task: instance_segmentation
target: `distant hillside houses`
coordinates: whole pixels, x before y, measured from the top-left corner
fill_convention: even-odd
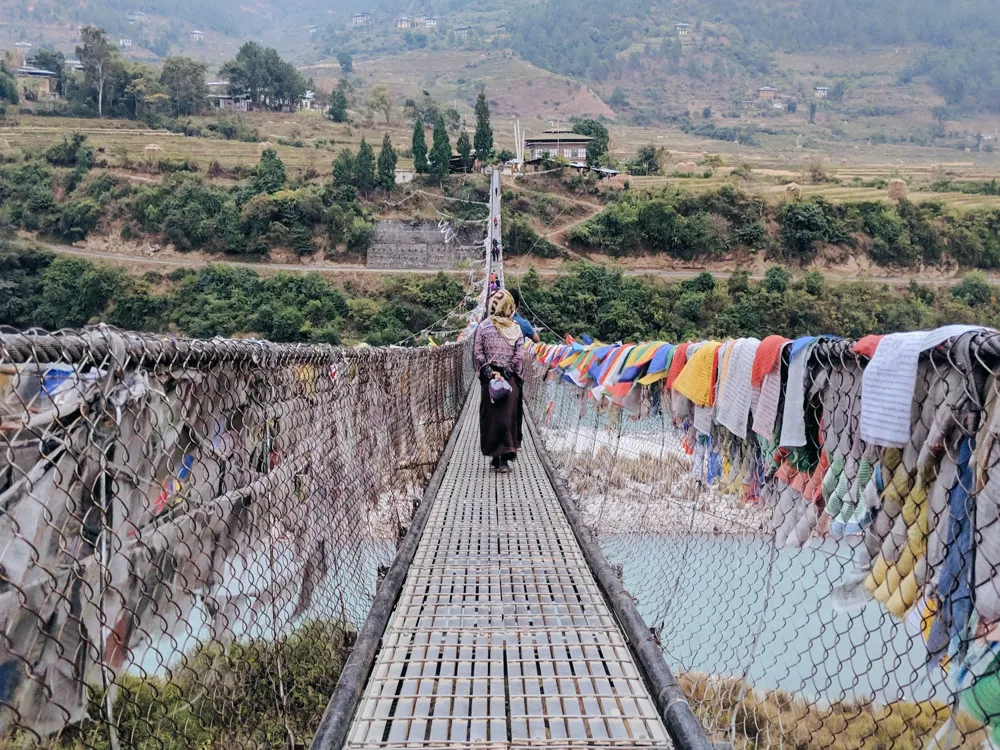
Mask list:
[[[467,38],[471,31],[471,27],[467,26],[462,26],[454,29],[455,35],[461,38]]]
[[[118,41],[118,45],[120,49],[131,49],[133,46],[133,42],[131,38],[120,38]]]
[[[754,99],[743,100],[739,103],[744,109],[773,110],[783,110],[787,109],[790,102],[794,101],[794,97],[781,94],[774,88],[770,86],[762,86],[757,91]]]
[[[691,29],[691,24],[684,22],[675,22],[674,26],[676,33],[680,36],[686,36],[690,35]]]
[[[824,99],[828,97],[829,90],[828,87],[818,86],[814,88],[814,92],[815,98]]]
[[[17,68],[15,75],[15,81],[21,95],[28,101],[49,101],[58,99],[59,97],[56,91],[58,76],[55,72],[28,65],[24,65]]]
[[[526,137],[524,141],[524,152],[527,158],[533,160],[542,158],[546,155],[568,159],[585,159],[587,154],[587,147],[593,139],[588,136],[578,134],[568,130],[552,129],[544,131],[538,136]]]
[[[367,25],[371,17],[369,13],[365,12],[360,13],[352,14],[351,21],[353,25]]]
[[[144,23],[146,20],[146,14],[143,12],[137,11],[135,12],[131,12],[127,14],[127,19],[130,25],[133,25],[139,23]]]
[[[205,84],[209,90],[208,99],[212,108],[225,112],[242,113],[253,111],[252,103],[248,96],[239,94],[235,95],[229,92],[230,81],[210,81]]]
[[[30,54],[31,54],[32,44],[27,42],[17,42],[15,45],[15,59],[14,61],[17,66],[24,66]]]
[[[399,16],[396,20],[396,27],[399,29],[408,29],[411,27],[412,23],[411,19],[407,16]]]
[[[192,41],[199,42],[204,40],[204,33],[199,30],[192,30],[190,33],[190,38]]]
[[[425,27],[432,28],[438,26],[438,18],[435,16],[427,16],[424,20]]]

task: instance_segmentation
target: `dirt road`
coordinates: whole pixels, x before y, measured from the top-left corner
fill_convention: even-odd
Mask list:
[[[33,244],[58,254],[85,258],[90,260],[171,268],[201,268],[217,263],[264,272],[284,271],[298,273],[363,273],[384,275],[397,273],[438,274],[440,269],[377,269],[358,265],[325,263],[309,265],[299,264],[259,263],[221,259],[208,261],[196,258],[160,258],[129,255],[85,249],[71,246],[34,242]],[[671,280],[681,280],[695,277],[707,269],[689,269],[673,270],[636,268],[623,270],[623,274],[629,276],[650,276]],[[890,276],[873,278],[869,280],[895,286],[908,285],[912,277]],[[957,279],[918,279],[921,283],[934,286],[950,285],[956,283]],[[558,269],[536,269],[541,276],[557,276],[565,273]],[[730,278],[732,271],[710,271],[715,278],[723,280]],[[845,281],[860,279],[829,275],[830,280]],[[511,258],[510,265],[520,270],[519,259]],[[765,277],[760,274],[752,274],[749,279],[761,280]],[[988,278],[993,283],[1000,284],[1000,277],[992,276]],[[461,269],[453,269],[445,273],[462,273]]]

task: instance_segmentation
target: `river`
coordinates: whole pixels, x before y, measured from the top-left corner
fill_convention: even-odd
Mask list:
[[[850,548],[831,539],[812,548],[779,550],[775,557],[768,597],[769,540],[751,537],[714,536],[627,536],[602,538],[601,544],[610,562],[623,565],[625,586],[638,600],[638,607],[649,625],[659,626],[667,660],[673,669],[741,677],[749,664],[748,680],[759,690],[782,689],[802,699],[828,701],[855,699],[886,703],[898,700],[950,699],[939,670],[931,681],[924,666],[926,651],[920,638],[910,638],[903,623],[894,619],[874,602],[852,613],[834,611],[830,595],[850,561]],[[755,657],[749,659],[756,639]]]

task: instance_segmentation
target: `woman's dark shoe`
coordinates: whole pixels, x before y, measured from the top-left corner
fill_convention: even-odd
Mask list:
[[[500,465],[500,457],[496,456],[491,458],[491,466],[494,470],[499,469]]]
[[[507,474],[512,473],[512,468],[507,461],[502,461],[497,471],[498,473],[503,474]]]

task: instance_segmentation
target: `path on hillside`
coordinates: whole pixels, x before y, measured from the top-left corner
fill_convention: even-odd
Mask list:
[[[336,264],[309,265],[235,261],[222,258],[209,260],[194,258],[160,258],[122,254],[48,243],[32,240],[33,245],[58,254],[85,258],[91,260],[150,265],[171,268],[186,268],[197,269],[219,264],[265,272],[323,273],[412,274],[434,275],[440,273],[461,273],[462,269],[440,269],[372,268],[358,265]],[[732,271],[717,271],[696,268],[677,270],[655,269],[620,269],[624,276],[650,276],[667,280],[680,280],[693,278],[707,271],[716,279],[725,280],[732,276]],[[889,277],[867,277],[871,281],[897,286],[908,285],[914,277],[893,276]],[[959,282],[960,278],[918,279],[919,283],[935,286],[951,285]],[[555,276],[566,275],[565,271],[558,269],[535,269],[540,276]],[[858,277],[841,277],[831,274],[827,278],[832,281],[840,282],[865,280]],[[765,278],[763,274],[750,274],[749,280],[760,281]],[[987,276],[991,283],[1000,284],[1000,276]],[[582,256],[577,256],[597,265],[603,265]],[[519,274],[522,270],[520,264],[516,267]]]

